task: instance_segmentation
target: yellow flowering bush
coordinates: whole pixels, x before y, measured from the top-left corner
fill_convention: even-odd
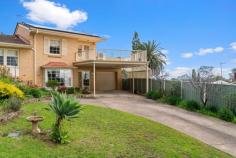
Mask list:
[[[0,82],[0,99],[2,98],[6,98],[11,96],[15,96],[14,95],[20,98],[24,98],[24,93],[19,89],[15,86],[13,85],[2,82]]]

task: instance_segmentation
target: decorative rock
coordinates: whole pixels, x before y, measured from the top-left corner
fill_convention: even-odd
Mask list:
[[[9,133],[7,136],[7,137],[14,138],[18,138],[20,136],[20,132],[11,132],[13,133]]]
[[[0,116],[0,123],[3,123],[16,117],[19,115],[19,112],[9,112],[11,113],[6,113],[2,116]]]

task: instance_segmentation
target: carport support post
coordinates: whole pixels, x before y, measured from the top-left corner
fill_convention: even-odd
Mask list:
[[[132,70],[132,92],[134,95],[134,78],[133,67]]]
[[[96,74],[95,61],[93,64],[93,95],[95,98],[96,94]]]
[[[148,93],[149,89],[149,77],[148,66],[148,62],[146,65],[146,93]]]

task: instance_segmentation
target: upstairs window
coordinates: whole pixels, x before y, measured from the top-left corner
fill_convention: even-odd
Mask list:
[[[61,50],[60,51],[61,45],[61,41],[59,40],[50,40],[50,54],[52,54],[59,55]]]
[[[8,50],[7,53],[7,66],[18,66],[18,54],[17,50]]]
[[[84,46],[85,59],[89,59],[89,48],[90,50],[89,46],[85,45]]]
[[[4,65],[4,58],[3,49],[0,49],[0,65]]]

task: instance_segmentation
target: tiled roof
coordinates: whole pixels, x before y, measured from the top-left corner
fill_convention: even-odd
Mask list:
[[[44,68],[68,68],[69,67],[66,63],[62,62],[51,62],[47,63],[48,64],[41,66]]]
[[[99,38],[103,38],[99,36],[98,35],[81,32],[68,30],[57,29],[49,27],[43,26],[32,24],[30,24],[22,22],[23,23],[18,23],[27,27],[31,27],[41,29],[55,31],[67,33],[81,35],[93,37]]]
[[[21,44],[26,45],[30,45],[24,41],[17,36],[13,35],[6,35],[0,34],[0,42],[6,43]]]

